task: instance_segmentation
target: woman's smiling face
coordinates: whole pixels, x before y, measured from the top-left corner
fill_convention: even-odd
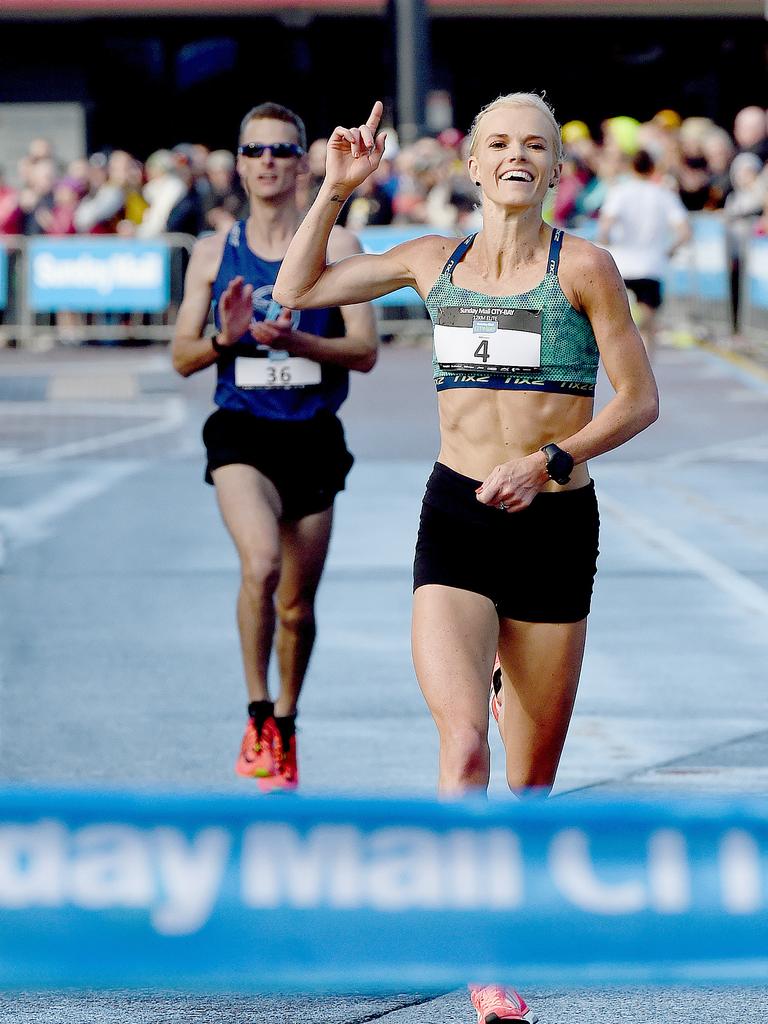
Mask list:
[[[473,181],[479,181],[485,198],[506,207],[529,207],[542,203],[549,188],[556,183],[560,166],[558,162],[559,140],[554,137],[553,126],[549,118],[535,107],[520,105],[498,106],[484,114],[478,126],[475,144],[468,162],[469,172]]]

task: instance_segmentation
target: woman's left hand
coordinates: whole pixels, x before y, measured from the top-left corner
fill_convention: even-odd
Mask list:
[[[496,466],[477,490],[477,499],[481,502],[508,512],[517,512],[527,507],[549,478],[546,472],[546,461],[542,452],[536,452],[531,455]]]

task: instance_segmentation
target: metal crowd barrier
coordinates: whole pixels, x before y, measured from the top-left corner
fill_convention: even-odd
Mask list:
[[[715,341],[718,336],[732,331],[732,314],[729,253],[724,220],[718,214],[693,214],[690,219],[692,230],[692,241],[680,248],[671,261],[666,275],[663,312],[666,320],[686,326],[694,333]]]
[[[742,277],[740,322],[746,334],[768,344],[768,237],[753,237],[746,244],[742,260]]]
[[[681,247],[670,262],[664,280],[664,303],[662,310],[665,323],[673,327],[681,328],[699,337],[713,341],[733,331],[733,312],[731,294],[731,272],[728,242],[724,219],[718,214],[703,213],[691,215],[692,238],[689,244]],[[573,232],[593,241],[597,234],[597,221],[591,220],[579,225]]]
[[[61,342],[104,341],[169,341],[182,294],[184,275],[195,237],[182,234],[171,234],[147,241],[117,236],[36,237],[0,236],[0,341],[33,348]]]
[[[513,979],[517,985],[703,984],[764,984],[768,975],[768,801],[765,797],[613,798],[587,796],[502,802],[469,799],[459,802],[309,798],[260,799],[249,796],[40,790],[0,789],[0,989],[105,988],[217,991],[440,991],[473,981],[486,984]]]

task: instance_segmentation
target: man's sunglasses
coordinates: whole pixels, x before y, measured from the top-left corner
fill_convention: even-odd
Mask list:
[[[297,144],[280,142],[272,144],[250,143],[238,146],[238,153],[246,157],[259,158],[263,155],[265,151],[269,151],[272,157],[276,159],[285,159],[291,157],[299,157],[304,155],[304,150]]]

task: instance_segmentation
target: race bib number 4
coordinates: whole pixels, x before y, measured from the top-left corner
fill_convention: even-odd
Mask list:
[[[434,330],[435,355],[441,368],[450,371],[464,371],[507,372],[541,367],[541,311],[514,309],[455,307],[443,307]]]
[[[321,367],[319,363],[305,358],[289,356],[285,353],[273,351],[260,352],[254,356],[238,356],[235,362],[235,383],[237,387],[248,389],[265,388],[303,387],[320,384],[321,380]]]

